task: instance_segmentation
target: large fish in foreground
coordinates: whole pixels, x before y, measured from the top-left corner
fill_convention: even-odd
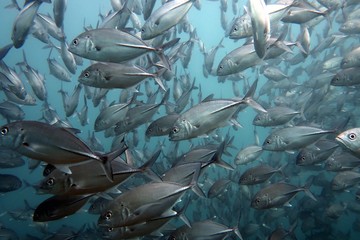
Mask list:
[[[156,52],[167,68],[170,68],[169,64],[162,52],[162,50],[148,45],[138,37],[129,33],[115,29],[104,28],[102,29],[96,29],[87,31],[82,33],[73,40],[72,41],[69,47],[69,51],[74,54],[85,58],[97,61],[119,63],[131,60],[144,54],[150,52]]]
[[[353,129],[349,129],[341,133],[336,137],[336,141],[338,141],[355,155],[358,157],[360,156],[360,137],[359,139],[360,133],[360,128],[351,128]]]
[[[8,148],[30,158],[43,161],[54,165],[65,172],[72,173],[68,167],[70,164],[77,164],[91,159],[99,161],[102,165],[109,179],[112,179],[112,171],[110,163],[113,159],[122,153],[124,149],[117,150],[113,152],[103,155],[92,151],[85,143],[75,136],[71,129],[56,127],[45,123],[34,121],[18,121],[7,124],[1,127],[0,132],[0,146]]]
[[[223,99],[204,101],[193,107],[179,116],[172,129],[169,135],[171,141],[175,141],[194,138],[203,135],[207,134],[216,129],[227,125],[231,120],[233,116],[238,110],[241,104],[247,104],[261,111],[265,111],[262,107],[253,100],[252,97],[256,89],[257,83],[257,79],[251,87],[249,91],[245,96],[245,97],[239,100]]]

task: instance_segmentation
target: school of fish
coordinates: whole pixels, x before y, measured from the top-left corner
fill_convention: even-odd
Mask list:
[[[0,191],[2,195],[0,211],[0,239],[158,239],[181,240],[250,239],[359,239],[360,235],[360,171],[360,128],[357,90],[360,84],[360,0],[119,0],[85,1],[80,7],[76,0],[4,0],[3,14],[12,21],[9,32],[2,32],[2,45],[0,51],[0,117]],[[77,12],[84,19],[79,23],[70,13]],[[99,15],[88,14],[90,8],[99,8]]]

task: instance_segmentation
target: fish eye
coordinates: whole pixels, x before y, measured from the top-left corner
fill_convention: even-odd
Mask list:
[[[111,227],[110,227],[106,230],[109,232],[111,232],[115,229]]]
[[[302,162],[303,161],[307,160],[306,159],[305,156],[301,157]]]
[[[356,135],[355,133],[350,133],[349,135],[348,133],[348,138],[351,140],[355,140],[357,136]]]
[[[75,46],[77,46],[79,43],[79,39],[77,38],[73,40],[72,44]]]
[[[3,127],[1,130],[1,135],[6,135],[7,134],[9,130],[8,127]]]
[[[87,72],[83,72],[85,73],[83,74],[85,78],[89,78],[90,74],[89,71],[85,71]]]
[[[255,201],[255,202],[257,205],[260,204],[261,201],[260,198],[256,198]]]
[[[269,144],[272,142],[270,140],[266,140],[266,143]]]
[[[142,33],[146,31],[145,30],[143,27],[141,30]]]
[[[53,186],[55,182],[54,178],[51,178],[47,180],[46,184],[49,186]]]
[[[223,69],[223,65],[221,65],[220,64],[219,69]]]
[[[112,216],[112,212],[110,211],[108,211],[105,216],[106,221],[107,220],[110,220]]]
[[[173,133],[178,133],[179,132],[179,128],[178,127],[174,127],[172,130]]]
[[[238,31],[238,28],[236,27],[235,26],[233,30],[235,31]]]

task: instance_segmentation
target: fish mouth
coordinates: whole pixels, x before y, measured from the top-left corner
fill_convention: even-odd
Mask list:
[[[343,145],[345,145],[346,147],[345,141],[339,136],[338,136],[334,139]]]

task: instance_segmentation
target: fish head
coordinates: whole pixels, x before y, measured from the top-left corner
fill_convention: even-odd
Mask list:
[[[332,180],[331,185],[331,189],[335,191],[339,191],[343,190],[347,188],[347,186],[345,182],[340,180],[341,179],[336,177]]]
[[[275,151],[281,151],[286,147],[286,143],[282,140],[281,136],[280,136],[276,134],[270,134],[265,140],[262,146],[262,147],[264,150]]]
[[[339,86],[344,84],[346,80],[345,76],[340,72],[336,74],[331,80],[331,85],[335,86]]]
[[[92,39],[92,36],[91,31],[87,31],[83,33],[82,33],[72,40],[68,48],[68,51],[76,55],[81,56],[85,55],[90,52],[94,52],[98,50],[97,49]]]
[[[354,61],[352,57],[350,56],[347,56],[343,57],[343,58],[340,64],[340,65],[342,69],[349,68],[353,66],[353,61]]]
[[[312,163],[314,158],[313,154],[310,153],[312,152],[305,150],[307,149],[302,149],[304,150],[300,151],[296,158],[296,165],[303,166],[303,165],[307,165]]]
[[[147,21],[143,26],[141,29],[141,36],[142,40],[149,40],[153,38],[158,35],[155,30],[156,30],[157,26],[156,24],[151,21]]]
[[[192,137],[191,134],[191,132],[193,128],[192,124],[186,119],[184,118],[179,118],[175,123],[171,130],[169,134],[169,137],[171,141],[175,141],[187,139]]]
[[[51,194],[60,195],[64,194],[69,191],[69,190],[73,185],[73,179],[72,179],[70,174],[62,172],[56,169],[39,183],[37,189],[37,193],[40,194]]]
[[[118,201],[114,200],[110,204],[108,208],[103,211],[98,220],[98,225],[101,227],[120,227],[120,225],[126,221],[126,220],[130,215],[130,211],[123,202]]]
[[[256,194],[254,198],[252,199],[251,203],[251,207],[257,209],[265,209],[269,206],[270,200],[268,194],[264,193],[259,193],[261,194]]]
[[[345,146],[345,147],[353,152],[358,153],[360,150],[360,128],[352,128],[341,133],[337,136],[335,140]]]
[[[262,112],[258,113],[254,118],[253,121],[253,125],[257,126],[261,126],[265,125],[268,122],[269,118],[269,114],[267,113]]]
[[[78,78],[79,83],[81,83],[85,85],[92,86],[96,85],[96,84],[104,79],[99,68],[93,67],[93,65],[82,71],[82,72]]]
[[[252,183],[253,181],[254,183],[254,178],[252,174],[244,174],[240,177],[239,182],[239,184],[243,185],[247,185]]]
[[[23,140],[25,136],[25,131],[21,126],[21,121],[17,122],[15,122],[5,125],[0,128],[0,147],[6,148],[10,149],[15,150],[23,144]]]
[[[217,68],[216,72],[217,76],[225,76],[234,73],[232,70],[232,66],[234,65],[230,58],[225,58],[223,59],[222,59]]]

